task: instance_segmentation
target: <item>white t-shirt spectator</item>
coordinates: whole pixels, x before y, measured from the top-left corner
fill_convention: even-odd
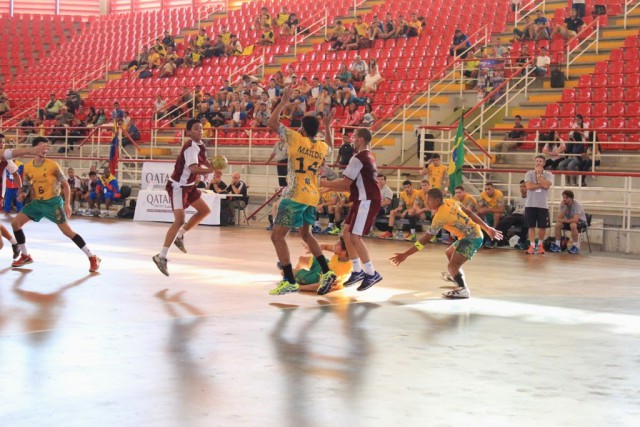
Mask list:
[[[536,66],[540,68],[544,68],[547,69],[551,62],[551,60],[549,56],[537,56],[536,61]]]

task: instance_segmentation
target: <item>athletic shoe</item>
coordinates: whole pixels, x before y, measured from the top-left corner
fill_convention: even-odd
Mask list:
[[[377,236],[381,239],[389,239],[393,238],[393,234],[391,232],[387,231]]]
[[[312,233],[318,234],[322,233],[322,228],[320,226],[314,225],[312,228]]]
[[[526,254],[530,254],[530,255],[535,253],[535,247],[530,245],[526,252]]]
[[[417,238],[416,234],[410,234],[403,240],[407,241],[414,242],[418,239]]]
[[[165,258],[161,258],[159,254],[157,254],[152,258],[154,262],[158,268],[164,275],[169,276],[169,274],[167,266],[167,259]]]
[[[317,291],[318,295],[324,295],[330,291],[337,278],[333,271],[329,270],[329,271],[321,275],[320,285]]]
[[[580,251],[578,247],[574,246],[572,246],[568,251],[569,254],[576,254],[574,255],[580,254]]]
[[[357,289],[357,291],[364,291],[370,288],[374,285],[382,280],[382,277],[377,271],[372,275],[365,274],[365,276],[361,284]]]
[[[343,231],[338,227],[334,227],[333,229],[328,232],[328,234],[333,235],[338,235]]]
[[[329,226],[325,228],[322,232],[324,234],[329,234],[330,232],[334,227],[335,226]]]
[[[495,248],[494,247],[494,242],[490,240],[487,240],[484,245],[484,248],[489,249]]]
[[[434,235],[434,237],[433,235],[430,241],[432,243],[437,243],[437,236]]]
[[[184,245],[184,236],[182,237],[176,237],[176,239],[174,241],[174,245],[180,250],[184,253],[187,253],[187,251]]]
[[[517,243],[514,247],[515,249],[520,250],[525,250],[527,247],[525,243]]]
[[[17,244],[12,244],[13,258],[14,260],[18,258],[20,256],[20,252],[19,245]]]
[[[538,247],[538,254],[543,255],[541,254],[545,254],[545,250],[542,244],[541,243]]]
[[[284,279],[278,283],[277,287],[269,291],[269,295],[280,295],[297,292],[300,290],[298,283],[291,284],[285,279]]]
[[[362,270],[359,272],[354,272],[352,271],[350,276],[343,284],[344,287],[348,287],[360,282],[365,278],[365,274]]]
[[[444,293],[441,295],[445,298],[454,299],[467,299],[471,296],[467,287],[462,288],[458,288]]]
[[[560,246],[554,243],[551,243],[550,248],[549,247],[550,252],[555,253],[560,253],[562,250]]]
[[[273,224],[271,224],[267,226],[266,229],[268,231],[272,231],[273,229]]]
[[[99,268],[101,260],[102,259],[98,257],[94,255],[95,256],[89,257],[90,263],[89,273],[90,272],[97,272]]]
[[[452,282],[455,283],[455,281],[453,277],[447,272],[441,272],[441,279],[448,282]]]
[[[25,265],[33,263],[33,258],[29,255],[22,254],[18,259],[12,262],[11,266],[15,268],[16,267],[21,267]]]

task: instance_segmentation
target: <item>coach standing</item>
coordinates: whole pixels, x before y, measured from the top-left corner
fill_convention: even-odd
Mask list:
[[[527,189],[527,196],[525,206],[525,221],[529,229],[528,234],[530,245],[526,253],[529,254],[534,254],[536,250],[535,245],[535,229],[538,228],[538,254],[544,254],[543,242],[545,237],[546,231],[550,226],[548,200],[548,191],[552,184],[553,176],[550,172],[544,170],[545,158],[541,154],[535,157],[535,169],[527,172],[525,176],[525,181]]]

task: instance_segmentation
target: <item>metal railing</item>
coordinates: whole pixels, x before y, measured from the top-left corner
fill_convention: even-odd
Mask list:
[[[237,84],[237,76],[245,74],[254,74],[258,75],[263,78],[264,78],[266,62],[266,56],[265,51],[266,50],[262,49],[262,54],[256,57],[243,66],[239,68],[234,69],[230,69],[228,79],[231,85]]]
[[[25,101],[18,105],[12,108],[10,117],[0,116],[0,129],[13,126],[18,125],[22,118],[27,118],[32,111],[35,115],[39,112],[40,98]],[[13,114],[14,111],[19,111],[15,114]]]
[[[546,0],[529,0],[527,3],[521,4],[519,8],[516,8],[514,22],[514,26],[517,27],[521,20],[528,16],[529,16],[536,12],[538,8],[542,8],[543,13],[546,12]]]
[[[156,112],[154,115],[154,126],[152,130],[152,141],[157,140],[157,133],[159,129],[165,129],[169,126],[174,126],[177,121],[182,117],[185,117],[190,114],[194,118],[197,110],[195,89],[189,92],[191,99],[187,101],[182,101],[186,94],[187,93],[183,93],[166,101],[165,112]],[[162,121],[168,121],[163,123]]]
[[[308,25],[300,30],[296,27],[294,38],[294,55],[297,55],[297,49],[299,44],[303,42],[308,38],[320,32],[320,31],[324,31],[324,36],[326,40],[328,25],[328,9],[325,9],[324,16],[317,20],[312,22]]]
[[[640,7],[640,1],[636,0],[625,0],[624,9],[624,21],[623,19],[624,24],[623,25],[624,29],[627,29],[627,23],[628,17],[632,11],[634,11],[639,5]]]
[[[578,58],[584,54],[595,44],[595,52],[597,55],[599,51],[600,23],[600,18],[598,15],[590,24],[586,26],[579,32],[574,40],[580,40],[572,49],[571,44],[571,40],[567,43],[566,54],[566,64],[565,77],[568,79],[570,75],[570,67]],[[582,47],[585,47],[572,57],[571,56]],[[593,40],[589,41],[592,38],[593,36]],[[581,40],[579,39],[585,37]]]

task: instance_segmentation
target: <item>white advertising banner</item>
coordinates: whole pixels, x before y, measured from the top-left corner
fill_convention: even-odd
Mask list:
[[[137,199],[134,220],[139,221],[173,222],[174,218],[168,194],[164,189],[164,183],[161,190],[140,190]],[[201,190],[203,199],[211,209],[211,214],[206,217],[201,223],[207,225],[220,225],[220,200],[227,196],[208,192]],[[185,212],[187,221],[196,211],[191,206]]]
[[[143,164],[141,180],[141,190],[165,190],[166,183],[169,179],[170,176],[173,171],[174,163],[144,162]]]

